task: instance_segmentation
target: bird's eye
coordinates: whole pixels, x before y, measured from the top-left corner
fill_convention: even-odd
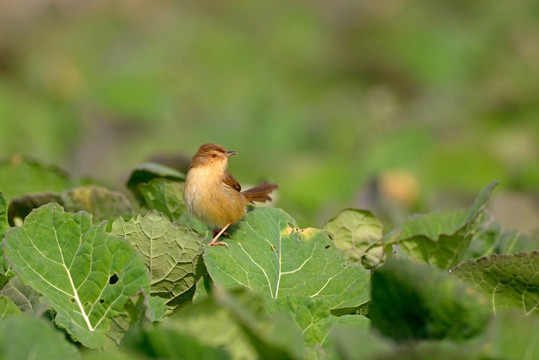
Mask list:
[[[217,156],[218,155],[214,153],[210,156],[212,156],[212,158],[216,158]]]

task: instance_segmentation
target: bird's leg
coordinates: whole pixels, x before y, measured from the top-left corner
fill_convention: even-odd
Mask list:
[[[219,233],[220,233],[222,229],[220,228],[218,228],[212,231],[212,236],[214,237]],[[226,231],[221,234],[221,236],[231,237],[230,236],[230,234]]]
[[[224,245],[228,247],[228,245],[224,242],[216,242],[216,241],[224,232],[231,224],[228,224],[224,226],[220,231],[212,240],[209,244],[210,246],[219,245]]]

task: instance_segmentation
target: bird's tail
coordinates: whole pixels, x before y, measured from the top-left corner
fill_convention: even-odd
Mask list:
[[[253,201],[262,202],[271,201],[271,197],[269,195],[272,191],[278,189],[278,185],[275,184],[271,184],[267,182],[262,182],[262,183],[254,187],[241,192],[245,196],[246,200],[251,202]]]

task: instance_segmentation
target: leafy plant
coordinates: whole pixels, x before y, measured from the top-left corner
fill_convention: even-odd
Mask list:
[[[384,235],[382,222],[369,210],[345,209],[327,223],[324,229],[300,228],[294,218],[279,208],[255,208],[229,230],[228,247],[205,247],[211,229],[186,212],[182,197],[183,174],[165,167],[146,164],[135,169],[127,185],[134,196],[92,185],[83,186],[66,176],[58,187],[28,186],[32,193],[11,192],[9,199],[0,193],[0,234],[3,238],[0,281],[0,348],[7,359],[17,359],[31,353],[47,354],[48,358],[130,358],[233,359],[240,358],[285,359],[456,358],[519,358],[536,355],[537,311],[539,299],[538,255],[536,251],[491,255],[512,249],[534,250],[534,242],[508,236],[483,221],[484,206],[495,184],[486,187],[469,210],[427,214],[412,218]],[[515,320],[524,327],[518,339],[507,330]],[[55,168],[25,165],[25,171],[57,172]],[[21,339],[32,341],[31,347],[20,348]]]

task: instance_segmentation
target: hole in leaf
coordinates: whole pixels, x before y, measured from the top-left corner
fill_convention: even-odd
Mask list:
[[[293,228],[294,228],[294,225],[289,221],[287,221],[287,223],[288,227]]]
[[[73,298],[70,299],[71,303],[75,303],[75,299]]]
[[[103,304],[105,301],[105,299],[100,299],[99,302],[101,304]]]
[[[83,308],[86,308],[90,306],[91,304],[89,302],[85,302],[83,306],[85,307]]]
[[[113,285],[118,282],[119,278],[117,274],[113,274],[109,279],[109,284]]]
[[[329,249],[330,247],[330,245],[326,245],[325,248],[325,249]]]

